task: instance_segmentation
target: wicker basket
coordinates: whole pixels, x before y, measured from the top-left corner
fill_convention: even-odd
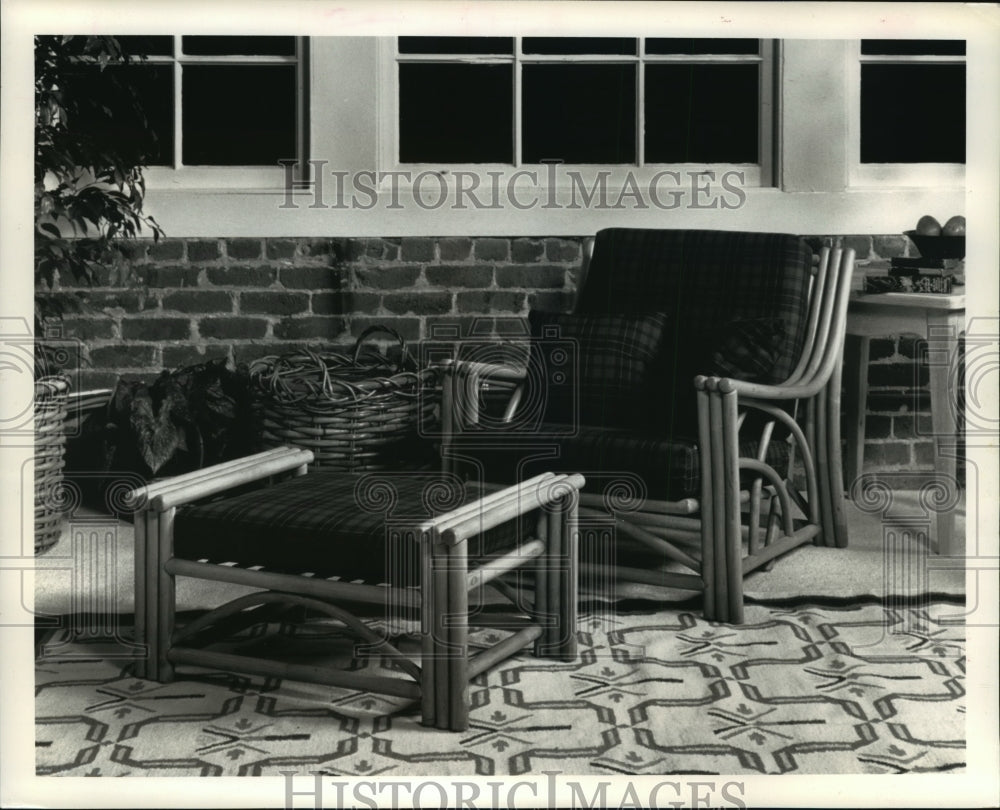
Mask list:
[[[259,359],[250,365],[250,378],[259,400],[262,430],[261,440],[264,447],[290,445],[313,450],[316,465],[332,469],[357,472],[416,466],[426,462],[427,444],[421,440],[420,427],[434,421],[436,373],[432,368],[419,369],[398,333],[386,327],[373,326],[360,336],[352,352],[320,354],[309,351]],[[371,334],[379,331],[388,333],[400,343],[400,362],[392,363],[385,356],[363,343]]]
[[[43,554],[59,541],[65,513],[65,494],[62,487],[66,436],[65,425],[69,387],[69,382],[65,377],[52,376],[41,378],[35,382],[34,401],[34,430],[35,436],[34,459],[34,498],[35,554]]]

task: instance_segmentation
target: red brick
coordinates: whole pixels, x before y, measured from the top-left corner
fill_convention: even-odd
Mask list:
[[[405,341],[414,342],[420,340],[420,319],[412,316],[400,317],[381,316],[377,317],[351,317],[350,331],[352,336],[357,337],[361,335],[364,330],[373,325],[382,325],[392,327]],[[390,336],[386,336],[385,340],[391,340]]]
[[[576,297],[573,292],[561,290],[553,291],[535,292],[528,294],[528,303],[529,309],[547,312],[572,312]]]
[[[212,360],[229,357],[229,350],[227,346],[209,345],[200,350],[197,346],[190,345],[172,346],[163,346],[162,355],[162,363],[164,368],[175,369],[203,363]]]
[[[521,292],[484,290],[478,291],[459,292],[456,297],[457,308],[459,312],[497,312],[518,313],[522,310],[525,294]]]
[[[280,282],[284,287],[292,289],[319,289],[332,290],[339,289],[342,284],[342,272],[334,267],[310,266],[283,267],[280,271]]]
[[[63,339],[96,340],[114,338],[114,321],[107,316],[90,318],[85,317],[77,318],[63,318],[61,322],[63,329]]]
[[[443,261],[453,261],[466,259],[470,257],[472,248],[472,239],[464,237],[442,238],[438,243],[440,259]]]
[[[239,238],[226,240],[226,244],[227,254],[229,258],[243,260],[260,258],[262,254],[262,244],[260,239]]]
[[[907,244],[907,240],[904,236],[892,234],[890,235],[882,235],[873,237],[873,245],[874,253],[883,258],[902,257],[905,253]]]
[[[546,257],[549,262],[573,262],[581,259],[581,246],[579,240],[573,240],[558,238],[550,238],[545,241]]]
[[[904,357],[925,361],[927,349],[927,340],[910,335],[902,335],[899,339],[899,353]]]
[[[429,262],[434,260],[435,256],[435,240],[427,237],[406,237],[402,239],[400,249],[400,259],[405,262]]]
[[[915,465],[931,467],[935,466],[934,450],[935,444],[931,441],[925,442],[916,442],[912,445],[915,459]]]
[[[294,258],[296,251],[296,242],[289,239],[266,239],[266,255],[268,259],[277,260],[290,260]]]
[[[138,318],[124,318],[121,323],[121,337],[126,340],[187,340],[190,336],[190,321],[186,318],[162,317],[142,317]]]
[[[362,286],[383,289],[397,289],[407,287],[412,287],[419,277],[420,271],[417,267],[377,267],[375,268],[358,268],[355,275]]]
[[[162,299],[162,309],[193,313],[220,312],[232,312],[232,300],[229,294],[221,291],[193,290],[173,292],[164,295]]]
[[[869,391],[867,407],[868,412],[906,412],[924,410],[929,407],[929,392],[915,389],[907,391]]]
[[[148,369],[153,366],[156,347],[150,344],[144,344],[128,345],[119,344],[92,348],[89,352],[90,361],[93,367],[114,368],[143,368]]]
[[[208,281],[213,285],[224,286],[267,287],[275,281],[277,274],[275,269],[266,267],[233,266],[229,267],[207,268],[206,274]]]
[[[197,285],[199,272],[197,268],[185,267],[171,267],[145,266],[137,269],[137,276],[150,287],[185,287]]]
[[[462,287],[470,288],[474,287],[479,288],[489,287],[493,280],[493,268],[482,266],[444,265],[440,266],[430,266],[425,269],[425,277],[429,285],[451,288]]]
[[[78,391],[83,391],[105,389],[114,389],[119,379],[119,374],[114,371],[99,371],[88,368],[81,369],[74,375],[72,389]]]
[[[540,261],[545,251],[545,245],[542,240],[536,239],[519,238],[512,241],[511,257],[513,262],[520,263],[527,263]]]
[[[245,317],[210,317],[201,319],[198,323],[199,333],[202,338],[227,339],[254,339],[263,337],[266,333],[267,323],[264,319]]]
[[[892,437],[892,428],[893,418],[887,416],[873,415],[866,418],[866,428],[865,433],[867,438],[875,439],[888,438]]]
[[[510,253],[510,242],[506,239],[484,237],[475,240],[474,250],[476,261],[504,261],[508,260]]]
[[[454,336],[458,338],[482,337],[489,338],[495,334],[495,317],[481,315],[443,315],[439,316],[428,316],[425,320],[425,339],[446,340]]]
[[[249,314],[261,314],[288,315],[306,312],[308,310],[309,298],[308,294],[299,292],[271,291],[248,291],[240,293],[239,299],[241,312]]]
[[[404,292],[402,293],[388,293],[383,296],[382,304],[385,309],[396,314],[404,314],[411,313],[419,315],[430,314],[443,314],[451,311],[452,305],[452,294],[445,292]]]
[[[562,288],[565,283],[566,270],[562,267],[549,265],[511,265],[496,267],[496,283],[503,288],[515,287],[534,288]]]
[[[282,340],[289,340],[319,338],[333,339],[343,332],[345,327],[345,321],[343,317],[313,316],[308,316],[299,318],[285,318],[274,325],[273,332],[275,338]]]
[[[322,315],[360,313],[373,313],[377,311],[380,301],[380,294],[365,292],[346,292],[316,293],[311,294],[311,310],[313,314]]]
[[[179,260],[183,259],[184,253],[184,242],[181,240],[165,239],[149,245],[147,253],[149,259],[156,261],[166,261]]]
[[[195,262],[212,261],[217,260],[221,257],[220,244],[216,239],[211,241],[187,241],[187,254],[189,261]]]
[[[882,443],[865,443],[864,463],[879,467],[896,467],[909,465],[911,461],[910,443],[901,442],[886,442]]]
[[[139,312],[148,304],[148,309],[156,309],[156,301],[148,298],[142,293],[135,291],[120,290],[113,292],[83,292],[78,296],[86,303],[88,307],[95,310],[116,309],[121,309],[132,312]]]

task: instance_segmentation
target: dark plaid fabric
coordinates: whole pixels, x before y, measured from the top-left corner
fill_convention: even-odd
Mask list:
[[[709,230],[667,230],[613,228],[597,232],[592,260],[580,293],[577,311],[583,313],[623,312],[628,313],[666,312],[671,316],[662,351],[671,358],[691,352],[691,336],[714,324],[720,326],[738,319],[771,318],[783,321],[786,335],[768,379],[781,382],[793,371],[803,347],[807,318],[808,290],[812,253],[802,239],[788,234],[733,232]]]
[[[785,337],[784,323],[781,319],[765,318],[737,320],[724,325],[715,336],[708,364],[710,373],[735,379],[774,383],[783,381],[774,378],[774,372]]]
[[[245,567],[260,565],[269,570],[295,573],[312,572],[320,576],[411,586],[419,581],[419,557],[415,542],[391,530],[418,523],[478,498],[477,489],[466,489],[456,477],[399,473],[356,474],[319,470],[278,484],[178,510],[175,522],[175,557],[237,563]],[[480,558],[514,546],[526,536],[527,522],[511,521],[469,541],[469,558]]]
[[[496,435],[477,433],[460,436],[455,448],[458,453],[478,458],[489,481],[504,482],[526,478],[544,471],[582,473],[586,479],[585,492],[602,492],[612,481],[640,479],[649,498],[660,500],[675,500],[687,497],[700,497],[700,462],[696,440],[684,436],[656,437],[637,430],[614,430],[604,427],[582,426],[575,436],[558,436],[559,427],[542,425],[536,441],[512,448]],[[770,443],[766,459],[779,473],[786,473],[791,450],[785,441]],[[740,456],[756,458],[759,447],[757,440],[740,443]]]
[[[544,421],[568,424],[580,423],[597,426],[617,426],[634,423],[647,406],[642,394],[660,350],[666,317],[662,312],[637,315],[594,314],[580,315],[532,311],[529,315],[532,338],[529,368],[536,370],[545,387]]]

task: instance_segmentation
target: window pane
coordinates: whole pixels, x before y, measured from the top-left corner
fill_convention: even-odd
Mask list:
[[[526,163],[538,163],[544,160],[561,160],[567,163],[634,163],[636,159],[636,69],[634,65],[598,64],[529,64],[523,66],[522,109],[522,157]]]
[[[130,55],[163,56],[173,56],[173,36],[117,36],[116,38],[124,51]]]
[[[399,65],[399,161],[410,163],[509,163],[513,161],[512,131],[513,127],[513,66],[508,64],[497,65],[406,63]]]
[[[876,40],[861,40],[861,54],[898,55],[964,55],[966,51],[966,44],[964,40]]]
[[[636,55],[637,45],[637,40],[632,38],[586,37],[527,37],[522,40],[522,52],[526,54],[536,54],[559,55],[567,54],[600,55],[604,54],[615,55]]]
[[[417,54],[513,54],[513,37],[407,37],[398,37],[399,53]]]
[[[213,65],[209,66],[185,66],[183,70],[183,162],[187,165],[277,165],[278,159],[296,159],[296,117],[295,112],[296,82],[295,67],[290,65],[246,66]]]
[[[296,53],[294,36],[183,36],[182,41],[183,53],[191,55],[268,55],[291,56]]]
[[[680,54],[684,55],[701,54],[722,54],[753,55],[759,53],[759,40],[755,39],[670,38],[647,38],[645,42],[645,52],[650,55],[663,54]]]
[[[108,147],[138,165],[168,165],[172,163],[173,145],[173,71],[169,65],[134,64],[121,66],[109,66],[103,72],[95,66],[84,66],[66,75],[67,97],[77,101],[69,110],[68,128],[92,139],[97,148]]]
[[[650,163],[699,162],[758,163],[758,68],[756,64],[713,65],[651,64],[646,66],[645,135],[646,161]]]
[[[965,162],[966,105],[966,73],[964,65],[921,64],[862,64],[861,101],[861,159],[863,163]]]

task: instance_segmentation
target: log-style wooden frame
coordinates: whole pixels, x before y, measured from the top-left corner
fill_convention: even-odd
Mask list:
[[[812,268],[806,338],[797,367],[783,384],[767,385],[700,375],[692,381],[697,402],[701,480],[700,497],[671,501],[649,499],[627,513],[615,509],[602,494],[581,493],[581,516],[612,517],[617,531],[643,544],[690,571],[673,572],[617,567],[616,574],[621,579],[704,592],[704,614],[709,620],[743,623],[743,578],[787,551],[808,542],[834,547],[847,547],[847,534],[843,503],[840,421],[841,372],[847,311],[855,256],[853,248],[823,247]],[[442,449],[445,468],[451,468],[460,451],[455,447],[456,436],[476,426],[479,418],[479,393],[486,382],[495,391],[506,384],[514,390],[503,420],[513,420],[527,370],[515,367],[457,360],[444,363]],[[799,460],[805,480],[805,494],[763,460],[777,424],[789,429],[793,458]],[[740,432],[749,408],[767,414],[756,459],[739,457]],[[593,246],[593,239],[586,241],[579,283],[582,287]],[[792,416],[782,406],[791,403]]]
[[[174,518],[179,507],[238,486],[277,476],[306,475],[313,452],[285,446],[148,485],[132,493],[135,515],[135,591],[136,641],[147,649],[136,674],[160,682],[173,681],[177,664],[354,688],[419,700],[423,725],[460,732],[468,727],[468,688],[470,680],[533,642],[535,655],[568,661],[576,658],[578,496],[583,476],[544,474],[510,487],[485,493],[474,501],[429,520],[402,527],[394,520],[393,531],[404,531],[403,540],[419,544],[420,574],[418,586],[404,588],[325,579],[174,557]],[[200,649],[208,630],[227,634],[287,606],[306,608],[342,622],[370,651],[393,658],[408,679],[351,672]],[[507,593],[499,577],[529,563],[534,576],[536,596],[519,628],[498,644],[469,657],[469,592],[490,584]],[[420,617],[421,655],[417,665],[339,604],[343,602],[404,606]],[[176,627],[175,579],[178,575],[263,589],[213,609],[181,628]],[[470,570],[467,548],[471,537],[533,512],[538,535]]]

